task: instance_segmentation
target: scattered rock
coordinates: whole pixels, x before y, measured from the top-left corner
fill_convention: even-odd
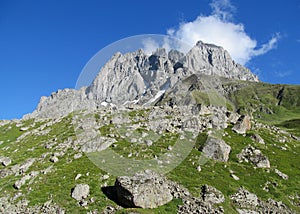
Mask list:
[[[90,153],[91,152],[98,152],[106,149],[114,143],[116,142],[116,140],[112,138],[102,137],[103,136],[98,136],[98,137],[88,142],[87,142],[82,146],[81,151],[84,152]]]
[[[117,178],[115,184],[118,199],[120,203],[127,207],[155,208],[165,204],[171,201],[173,197],[172,196],[169,189],[165,178],[149,170],[145,170],[144,172],[136,173],[133,177],[123,176]]]
[[[270,163],[267,157],[268,156],[263,155],[260,150],[256,149],[250,145],[249,144],[246,148],[241,151],[237,156],[241,162],[246,161],[244,162],[249,162],[253,163],[256,167],[261,168],[270,168]]]
[[[82,153],[77,153],[75,154],[74,155],[74,159],[80,159],[78,158],[82,157]]]
[[[73,198],[78,201],[79,201],[88,197],[90,190],[89,185],[87,184],[77,184],[72,191],[71,196]]]
[[[54,163],[58,162],[59,159],[55,156],[51,156],[50,161]]]
[[[239,188],[237,192],[230,197],[234,204],[235,203],[238,207],[247,208],[253,208],[259,205],[259,201],[257,196],[255,194],[251,193],[247,190],[243,188]]]
[[[197,166],[197,168],[196,168],[198,172],[201,172],[202,168],[201,170],[201,166]]]
[[[14,188],[19,189],[26,183],[26,181],[36,177],[36,176],[40,173],[36,171],[32,171],[31,173],[24,176],[19,180],[16,181],[14,185]]]
[[[250,130],[251,128],[251,121],[250,116],[246,115],[242,115],[238,120],[232,129],[234,131],[239,134],[245,134],[247,130]]]
[[[275,173],[283,179],[286,180],[288,180],[289,176],[288,175],[283,173],[277,169],[275,169]]]
[[[228,160],[230,151],[231,151],[231,147],[225,143],[222,139],[215,138],[213,137],[209,137],[206,142],[205,146],[203,147],[202,152],[208,157],[216,160],[225,162]]]
[[[253,210],[243,209],[237,209],[238,213],[241,214],[259,214],[259,212]]]
[[[35,158],[30,158],[28,159],[24,162],[24,163],[20,165],[19,169],[18,169],[20,174],[22,174],[26,172],[36,160]]]

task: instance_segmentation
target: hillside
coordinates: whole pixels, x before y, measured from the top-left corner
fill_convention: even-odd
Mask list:
[[[149,57],[140,51],[123,55],[117,53],[102,69],[91,85],[80,90],[64,89],[42,99],[35,111],[20,120],[0,121],[0,213],[198,213],[300,213],[300,170],[299,166],[300,144],[300,85],[278,85],[259,82],[256,76],[247,69],[233,62],[222,47],[205,44],[199,42],[186,57],[175,51],[167,53],[163,50],[159,50]]]

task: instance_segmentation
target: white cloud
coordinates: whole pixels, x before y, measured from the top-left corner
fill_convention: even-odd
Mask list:
[[[235,61],[241,64],[245,64],[250,61],[254,57],[264,54],[275,48],[279,38],[281,37],[277,34],[271,38],[268,42],[257,48],[257,41],[253,39],[245,32],[244,25],[241,23],[237,24],[231,21],[233,12],[235,11],[235,7],[231,4],[230,0],[213,0],[210,5],[212,9],[212,14],[208,16],[199,15],[194,21],[181,23],[177,29],[170,29],[167,31],[168,35],[172,36],[189,44],[192,46],[196,44],[197,41],[201,40],[206,43],[212,43],[221,46],[227,50]]]
[[[212,9],[212,14],[216,15],[217,16],[221,19],[225,20],[229,20],[233,18],[233,13],[235,12],[236,8],[231,4],[230,0],[212,0],[211,4],[210,2],[210,6]]]
[[[143,46],[143,50],[144,50],[146,54],[152,54],[158,47],[159,49],[159,44],[153,39],[151,39],[150,37],[145,39],[142,42]]]

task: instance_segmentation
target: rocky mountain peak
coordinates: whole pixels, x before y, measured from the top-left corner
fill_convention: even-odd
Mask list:
[[[115,53],[111,58],[101,69],[91,85],[79,92],[71,91],[64,91],[56,96],[52,95],[39,104],[38,109],[33,113],[36,115],[51,116],[53,111],[49,113],[48,109],[59,109],[58,115],[69,113],[74,110],[89,108],[97,108],[97,106],[110,104],[121,105],[132,103],[142,105],[149,105],[159,99],[168,90],[172,90],[176,84],[192,75],[208,75],[216,77],[223,77],[233,79],[257,82],[258,78],[248,69],[232,60],[228,52],[221,47],[211,44],[207,44],[200,41],[187,53],[185,54],[177,50],[172,50],[168,51],[163,48],[159,48],[150,55],[146,54],[142,49],[136,51],[123,54],[119,52]],[[73,108],[69,108],[74,101]],[[68,102],[68,106],[64,105]],[[66,100],[64,103],[62,99]],[[82,107],[80,103],[84,104]]]

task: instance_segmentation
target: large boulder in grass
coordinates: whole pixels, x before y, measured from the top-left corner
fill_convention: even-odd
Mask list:
[[[239,134],[245,134],[247,130],[250,130],[251,128],[251,120],[250,116],[246,115],[242,115],[238,120],[232,129],[234,131]]]
[[[149,170],[145,170],[145,171],[138,173],[131,177],[127,176],[121,176],[116,179],[115,186],[117,194],[117,197],[119,201],[123,206],[128,207],[154,208],[155,208],[165,204],[169,202],[173,199],[167,182],[165,178]]]
[[[71,195],[75,200],[79,201],[88,197],[90,190],[89,185],[87,184],[77,184],[72,191]]]
[[[202,150],[203,153],[208,157],[214,159],[218,161],[227,162],[228,158],[229,160],[229,156],[231,149],[231,147],[224,142],[224,140],[217,138],[213,137],[209,137],[206,142]]]

